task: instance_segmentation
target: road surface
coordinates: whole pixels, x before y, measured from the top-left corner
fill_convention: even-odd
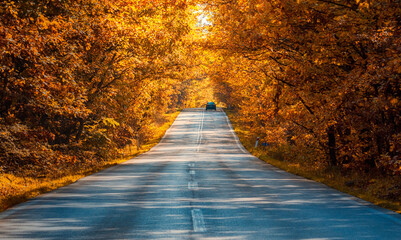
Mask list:
[[[312,181],[287,173],[262,162],[248,153],[240,144],[235,136],[223,111],[204,111],[200,109],[186,109],[178,117],[161,142],[147,153],[124,163],[80,180],[75,183],[22,204],[0,214],[0,239],[260,239],[401,239],[401,219],[398,214],[375,206]]]

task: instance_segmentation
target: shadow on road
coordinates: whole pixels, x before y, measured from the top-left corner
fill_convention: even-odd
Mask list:
[[[264,163],[240,150],[226,123],[222,112],[208,112],[200,119],[197,109],[184,111],[159,145],[149,152],[123,164],[80,180],[76,183],[21,205],[0,215],[0,237],[6,239],[216,239],[393,239],[401,239],[400,233],[401,219],[385,210],[375,208],[363,201],[356,201],[351,197],[315,182],[289,174]],[[194,226],[194,208],[200,213],[205,226],[199,232]]]

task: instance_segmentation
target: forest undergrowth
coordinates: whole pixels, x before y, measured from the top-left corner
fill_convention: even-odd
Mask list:
[[[81,162],[74,164],[70,163],[58,166],[58,171],[55,171],[50,174],[33,176],[26,168],[20,172],[10,173],[0,173],[0,212],[5,210],[19,203],[24,202],[41,194],[48,192],[75,182],[84,177],[100,171],[107,168],[124,162],[148,151],[159,142],[180,112],[178,111],[162,115],[150,128],[153,136],[139,147],[135,145],[130,145],[119,151],[117,155],[113,158]]]
[[[334,167],[327,164],[319,164],[315,159],[321,158],[321,156],[313,156],[313,153],[309,153],[299,154],[299,149],[295,149],[297,146],[285,145],[273,145],[263,146],[262,143],[255,147],[257,136],[247,127],[249,125],[241,121],[238,114],[234,111],[230,110],[225,110],[234,128],[236,133],[244,147],[252,154],[262,160],[274,166],[296,175],[322,183],[328,186],[367,201],[384,208],[392,210],[401,214],[401,176],[391,176],[383,174],[373,169],[370,171],[346,170],[339,167]]]

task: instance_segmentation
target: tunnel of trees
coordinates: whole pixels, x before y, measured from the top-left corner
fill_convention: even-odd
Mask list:
[[[193,0],[4,0],[0,5],[0,173],[16,173],[26,170],[33,174],[50,174],[67,165],[77,165],[115,157],[119,150],[130,145],[139,145],[152,135],[151,124],[160,120],[161,114],[187,107],[200,107],[206,100],[213,100],[224,106],[234,109],[239,119],[264,141],[274,146],[287,146],[292,155],[309,156],[317,164],[366,171],[374,169],[388,175],[401,174],[401,37],[401,1],[381,0],[224,0],[209,1]]]

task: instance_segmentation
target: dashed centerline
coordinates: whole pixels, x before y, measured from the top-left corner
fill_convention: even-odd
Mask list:
[[[194,232],[206,232],[205,222],[204,221],[202,211],[199,209],[194,209],[190,212],[192,213],[193,229]]]
[[[204,121],[204,112],[205,114],[204,109],[202,112],[201,119],[198,130],[197,146],[196,151],[197,152],[199,152],[200,147],[202,140],[202,133]]]
[[[188,183],[188,189],[191,190],[198,190],[199,188],[198,187],[198,183],[196,182],[191,182],[193,181],[189,182]]]

